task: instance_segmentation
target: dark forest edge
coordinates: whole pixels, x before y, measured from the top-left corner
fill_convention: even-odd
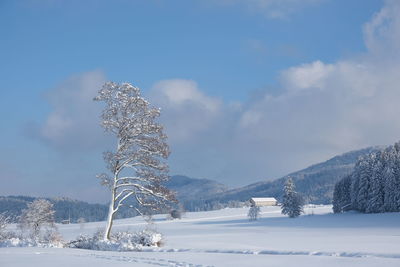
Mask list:
[[[338,213],[350,210],[355,210],[360,212],[369,213],[396,212],[400,211],[400,141],[385,149],[370,153],[360,158],[356,164],[353,172],[336,183],[333,196],[333,209],[335,213]]]

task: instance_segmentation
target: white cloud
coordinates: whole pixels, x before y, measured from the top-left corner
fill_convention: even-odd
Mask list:
[[[368,49],[366,53],[355,58],[349,58],[328,64],[321,61],[316,61],[292,67],[282,71],[280,78],[282,90],[280,95],[276,96],[265,94],[249,102],[231,105],[204,93],[194,81],[179,79],[156,82],[149,92],[150,103],[162,107],[161,121],[165,124],[172,150],[171,163],[172,173],[181,173],[197,177],[217,178],[228,184],[243,184],[265,178],[273,178],[328,158],[342,152],[367,146],[393,143],[400,138],[400,125],[398,121],[400,92],[400,59],[399,52],[400,28],[399,17],[400,1],[387,1],[385,6],[364,27],[365,42]],[[49,98],[54,107],[41,131],[43,137],[51,143],[69,145],[77,142],[101,145],[100,129],[96,128],[99,110],[90,104],[92,96],[104,80],[103,74],[93,73],[76,77],[54,90],[54,96]]]
[[[169,80],[165,80],[157,82],[153,87],[152,90],[153,97],[165,103],[165,100],[171,105],[175,105],[178,106],[188,104],[198,105],[200,108],[204,108],[208,112],[216,112],[219,107],[220,103],[218,100],[212,98],[207,96],[200,91],[196,82],[191,80],[177,79],[173,79]],[[167,97],[164,99],[160,99],[160,97]]]
[[[48,93],[47,98],[53,109],[44,123],[40,127],[37,133],[41,139],[50,144],[65,150],[80,149],[86,149],[96,147],[100,141],[105,140],[99,125],[100,119],[99,119],[101,108],[98,103],[94,103],[93,98],[101,87],[105,80],[104,73],[97,71],[92,71],[71,77],[67,80],[53,89]]]
[[[199,90],[197,83],[191,80],[177,79],[158,81],[152,88],[149,95],[152,103],[161,107],[163,112],[162,119],[166,125],[167,132],[173,142],[176,140],[184,140],[188,142],[209,128],[217,120],[221,113],[221,103],[218,99],[207,96]]]
[[[190,157],[197,157],[202,166],[181,161],[181,170],[186,165],[195,175],[223,179],[228,183],[240,183],[241,178],[247,181],[253,179],[272,178],[347,151],[372,145],[389,144],[400,139],[400,124],[397,119],[400,109],[398,102],[400,98],[400,59],[398,50],[400,35],[399,11],[400,1],[387,1],[385,7],[363,28],[368,52],[355,58],[349,58],[328,64],[321,61],[315,61],[283,70],[280,77],[282,93],[276,96],[266,94],[248,103],[241,104],[239,109],[231,110],[227,104],[220,103],[217,112],[212,113],[212,125],[207,119],[203,119],[204,114],[202,110],[192,110],[193,113],[187,114],[183,110],[174,114],[174,120],[183,122],[178,128],[170,128],[170,136],[174,136],[188,125],[191,129],[191,119],[203,125],[200,136],[195,136],[196,145],[188,144],[187,140],[177,139],[173,147],[179,152],[184,146],[189,146],[193,152]],[[196,156],[197,151],[211,151],[208,159],[206,155]],[[197,99],[210,99],[196,90]],[[216,163],[220,164],[219,168],[214,167]]]
[[[334,70],[334,66],[329,64],[325,64],[320,61],[316,61],[309,64],[304,64],[300,66],[290,68],[282,72],[281,77],[281,81],[284,87],[290,90],[306,89],[313,88],[317,88],[321,89],[325,87],[326,77],[330,75]]]
[[[387,0],[384,7],[377,13],[374,16],[369,22],[364,25],[364,37],[365,43],[371,55],[382,56],[387,57],[391,57],[395,56],[397,61],[400,54],[399,50],[400,42],[400,6],[398,0]]]

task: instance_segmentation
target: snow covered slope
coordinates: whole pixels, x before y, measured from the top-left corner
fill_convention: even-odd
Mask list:
[[[400,213],[374,214],[360,214],[356,213],[338,214],[331,214],[331,206],[306,207],[306,214],[296,219],[281,216],[279,207],[263,207],[262,212],[262,219],[250,223],[246,217],[247,209],[243,208],[205,212],[187,213],[182,220],[168,221],[163,215],[155,216],[155,227],[165,235],[165,246],[158,249],[148,249],[142,252],[104,252],[73,249],[4,248],[0,248],[0,267],[38,266],[85,266],[92,265],[97,267],[110,266],[325,266],[400,266]],[[79,225],[58,225],[65,239],[72,239],[81,233],[91,233],[104,226],[104,222],[86,223],[82,230]],[[146,223],[140,218],[117,220],[114,230],[139,230],[146,227]]]
[[[280,199],[283,192],[283,186],[289,175],[296,184],[296,189],[304,196],[307,202],[312,203],[328,204],[332,203],[333,191],[335,184],[341,179],[352,172],[355,164],[359,157],[384,148],[382,147],[370,147],[364,149],[352,151],[334,157],[324,162],[310,166],[302,170],[291,173],[281,178],[273,180],[262,181],[242,187],[228,190],[208,199],[210,201],[227,202],[231,200],[242,201],[246,201],[253,197],[274,197]]]

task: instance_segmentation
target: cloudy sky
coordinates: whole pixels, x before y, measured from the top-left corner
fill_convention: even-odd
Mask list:
[[[1,121],[0,146],[0,195],[21,194],[40,196],[65,196],[95,202],[106,202],[106,190],[99,185],[94,175],[105,170],[101,152],[112,147],[114,140],[99,127],[100,105],[91,100],[105,81],[130,82],[139,87],[151,103],[162,108],[161,122],[165,125],[172,152],[170,159],[171,174],[182,174],[194,177],[214,179],[233,187],[278,177],[348,151],[374,145],[390,144],[400,139],[400,9],[400,0],[199,0],[188,1],[162,0],[130,1],[26,0],[0,0],[0,117]]]

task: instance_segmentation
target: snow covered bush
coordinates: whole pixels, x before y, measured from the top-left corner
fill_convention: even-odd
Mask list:
[[[56,242],[48,242],[40,241],[30,238],[25,238],[20,236],[17,236],[10,238],[0,241],[0,247],[32,247],[53,248],[60,248],[64,247],[64,243],[62,241]]]
[[[22,231],[19,234],[8,231],[4,231],[4,226],[0,227],[0,247],[63,247],[64,245],[62,238],[54,224],[54,213],[53,206],[48,200],[39,199],[29,204],[27,209],[23,210],[19,220],[18,228]],[[3,215],[0,216],[1,225],[3,225],[8,222]]]
[[[53,205],[48,200],[42,199],[38,199],[27,205],[27,209],[24,209],[20,217],[18,227],[23,231],[28,231],[30,238],[37,239],[41,238],[41,231],[44,227],[48,230],[52,230],[56,229],[54,221],[54,216],[55,210],[54,212]]]
[[[127,232],[119,232],[111,234],[110,240],[104,240],[104,231],[97,231],[93,236],[81,235],[75,240],[70,242],[67,247],[74,248],[87,249],[91,250],[114,251],[140,251],[144,247],[160,247],[162,244],[162,235],[156,231],[147,229],[135,233]]]
[[[9,218],[5,213],[1,213],[0,216],[0,238],[1,236],[5,231],[5,227],[6,229],[8,222],[9,224]]]
[[[17,237],[15,233],[10,231],[7,231],[6,228],[9,222],[9,218],[5,213],[1,213],[3,214],[0,214],[0,247],[4,247],[8,240]]]
[[[255,205],[254,205],[252,206],[251,206],[248,213],[248,217],[250,221],[254,221],[258,219],[260,216],[260,207],[259,207]]]

